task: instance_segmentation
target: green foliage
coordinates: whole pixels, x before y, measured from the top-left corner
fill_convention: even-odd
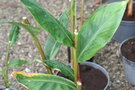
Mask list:
[[[79,31],[78,40],[78,49],[77,47],[78,53],[78,62],[83,62],[89,59],[94,56],[97,52],[98,51],[106,45],[112,37],[116,31],[120,23],[124,13],[126,6],[127,2],[125,1],[122,2],[112,3],[104,6],[100,8],[96,11],[93,14],[90,18],[88,18],[82,27],[80,33]]]
[[[66,9],[65,10],[60,17],[59,20],[61,23],[62,25],[63,23],[63,26],[67,29],[68,29],[69,23],[69,11],[70,10]]]
[[[4,21],[0,21],[0,25],[4,24],[6,22]]]
[[[72,69],[63,63],[60,62],[55,60],[44,60],[43,62],[51,68],[54,69],[58,70],[63,74],[68,77],[72,80],[74,80],[73,71]]]
[[[8,66],[11,67],[18,67],[22,66],[22,65],[27,63],[27,60],[21,59],[17,59],[13,60],[10,60]]]
[[[52,38],[52,36],[48,36],[47,41],[45,45],[44,51],[45,55],[46,56],[48,60],[50,60],[54,59],[54,58],[57,54],[60,48],[61,44]],[[69,11],[66,9],[62,14],[59,20],[63,25],[65,28],[68,28],[69,21],[68,14],[69,16]]]
[[[23,27],[25,29],[33,36],[35,36],[39,34],[41,30],[39,29],[41,28],[34,27],[30,25],[26,24],[24,24],[17,22],[7,22],[11,24],[12,24]]]
[[[0,24],[3,24],[8,23],[16,26],[17,27],[18,26],[19,28],[19,26],[25,29],[33,36],[35,36],[39,34],[41,30],[39,29],[41,28],[34,27],[30,25],[26,24],[23,24],[19,22],[17,22],[11,21],[13,22],[9,21],[0,21]]]
[[[47,59],[50,60],[54,59],[54,58],[57,54],[60,48],[61,44],[59,43],[50,36],[47,38],[47,41],[45,45],[44,52]]]
[[[58,20],[47,11],[43,9],[41,5],[34,0],[21,0],[21,1],[31,13],[40,26],[48,32],[49,32],[51,36],[49,36],[45,49],[45,53],[48,60],[44,60],[42,63],[44,62],[47,67],[60,70],[63,74],[68,76],[69,78],[73,80],[75,79],[75,83],[74,84],[73,82],[62,77],[57,76],[53,75],[37,74],[28,74],[19,72],[13,73],[13,75],[19,82],[27,87],[31,90],[75,90],[77,89],[75,84],[76,82],[77,84],[77,70],[76,70],[77,66],[77,62],[74,63],[74,72],[73,71],[72,69],[68,67],[64,64],[60,62],[51,60],[56,56],[61,44],[59,43],[63,43],[63,44],[71,47],[74,43],[74,52],[75,60],[78,59],[78,62],[83,62],[89,59],[94,56],[97,52],[107,44],[116,31],[120,23],[126,7],[127,3],[127,1],[125,1],[114,3],[109,4],[104,6],[100,8],[89,18],[85,22],[81,28],[80,32],[79,30],[78,40],[73,40],[73,37],[71,33],[67,30],[68,26],[68,16],[67,18],[68,13],[63,15],[63,17]],[[34,36],[38,33],[34,33],[32,30],[36,28],[30,28],[30,25],[27,25],[19,23],[12,22],[11,24],[13,24],[24,27],[34,38],[35,41],[38,41],[36,37]],[[73,15],[74,14],[76,12],[74,7],[73,6],[71,11]],[[77,58],[75,55],[77,50]],[[76,4],[73,1],[72,4]],[[74,18],[74,15],[71,17]],[[75,75],[73,75],[74,73],[75,71]],[[75,43],[72,42],[74,41]]]
[[[66,45],[71,47],[72,45],[73,47],[73,37],[71,33],[62,25],[64,24],[60,24],[62,23],[58,20],[48,12],[44,9],[43,9],[41,5],[40,6],[37,2],[30,0],[21,0],[21,1],[31,13],[34,17],[35,19],[43,29],[50,33],[53,38],[60,43],[62,43]]]
[[[9,37],[10,45],[13,46],[16,42],[18,38],[19,34],[19,28],[20,30],[19,26],[12,24],[12,26],[10,30]]]
[[[76,90],[76,85],[71,81],[62,77],[57,76],[53,75],[39,74],[28,74],[20,72],[15,72],[17,73],[13,73],[12,76],[14,76],[19,82],[20,83],[21,83],[27,87],[30,89],[28,90]]]

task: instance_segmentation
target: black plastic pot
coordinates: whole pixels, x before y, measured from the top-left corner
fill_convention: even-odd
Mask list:
[[[7,88],[4,86],[0,86],[0,90],[18,90],[15,88]]]
[[[130,59],[128,59],[130,54],[132,53],[128,53],[131,49],[129,49],[122,46],[126,45],[124,44],[130,41],[128,40],[135,39],[135,36],[134,38],[130,38],[122,42],[121,47],[120,45],[120,50],[122,57],[122,59],[124,67],[124,73],[127,80],[129,82],[133,85],[135,85],[135,62]],[[126,54],[122,54],[126,51],[127,52]],[[133,43],[133,41],[130,45],[134,46],[132,45]],[[135,52],[130,51],[134,54]],[[124,51],[121,50],[124,49]],[[134,41],[134,43],[135,43],[135,42]],[[133,58],[133,57],[132,56],[132,58]],[[133,90],[134,90],[134,89],[133,88]]]
[[[120,43],[121,43],[125,40],[131,37],[135,36],[135,21],[122,21],[118,29],[113,37],[113,39]]]

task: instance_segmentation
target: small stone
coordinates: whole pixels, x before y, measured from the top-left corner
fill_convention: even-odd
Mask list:
[[[21,45],[21,42],[16,43],[19,45]]]
[[[25,68],[25,72],[29,73],[31,70],[27,68]]]
[[[117,79],[117,83],[120,83],[119,79],[118,81]]]
[[[93,8],[95,6],[91,5],[90,4],[90,8]]]

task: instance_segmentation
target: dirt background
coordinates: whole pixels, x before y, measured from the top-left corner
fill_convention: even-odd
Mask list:
[[[118,52],[120,44],[112,40],[109,44],[107,44],[105,48],[103,48],[100,52],[96,54],[94,61],[95,62],[106,68],[109,73],[110,77],[110,82],[108,90],[129,90],[132,88],[133,88],[125,79],[125,77],[123,73],[123,67],[122,63],[121,58]],[[11,60],[17,58],[23,58],[29,61],[30,62],[22,67],[15,68],[11,68],[9,71],[9,75],[14,71],[21,71],[39,73],[45,73],[46,71],[44,67],[41,64],[33,63],[34,59],[40,59],[40,56],[37,50],[37,49],[33,43],[31,36],[23,29],[21,29],[21,30],[18,42],[17,43],[12,49],[10,58]],[[0,0],[0,20],[12,20],[22,22],[22,17],[26,16],[34,26],[38,26],[37,25],[30,14],[29,14],[20,2],[19,0]],[[69,4],[69,0],[38,0],[45,8],[51,12],[54,16],[58,18],[64,9],[69,7],[70,3]],[[6,51],[6,47],[8,39],[7,35],[8,35],[10,25],[6,24],[0,27],[0,66],[1,68],[3,64],[5,59]],[[85,18],[86,18],[91,15],[91,14],[94,10],[96,8],[99,6],[102,6],[102,4],[100,5],[96,5],[94,4],[94,0],[85,0]],[[62,46],[61,50],[58,55],[56,59],[64,62],[67,63],[67,52],[66,47]],[[42,45],[44,45],[45,42],[48,35],[47,34],[45,31],[42,31],[40,35],[38,35],[39,38]],[[10,76],[10,82],[11,82],[13,87],[17,88],[19,90],[26,90],[26,89],[22,87]],[[80,4],[81,0],[78,0],[78,7],[77,11],[79,12],[80,8]],[[0,86],[4,85],[3,84],[2,81],[2,77],[0,74]]]

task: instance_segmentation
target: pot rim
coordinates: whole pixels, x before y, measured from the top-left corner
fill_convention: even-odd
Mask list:
[[[119,48],[119,51],[122,57],[126,59],[124,60],[127,60],[129,62],[135,63],[135,62],[134,62],[130,60],[125,56],[122,54],[122,50],[120,49],[122,49],[122,45],[124,45],[124,43],[131,39],[135,39],[135,36],[131,37],[130,37],[122,42]]]
[[[127,24],[132,25],[133,24],[134,26],[135,22],[135,21],[129,21],[123,20],[122,19],[121,24]]]

